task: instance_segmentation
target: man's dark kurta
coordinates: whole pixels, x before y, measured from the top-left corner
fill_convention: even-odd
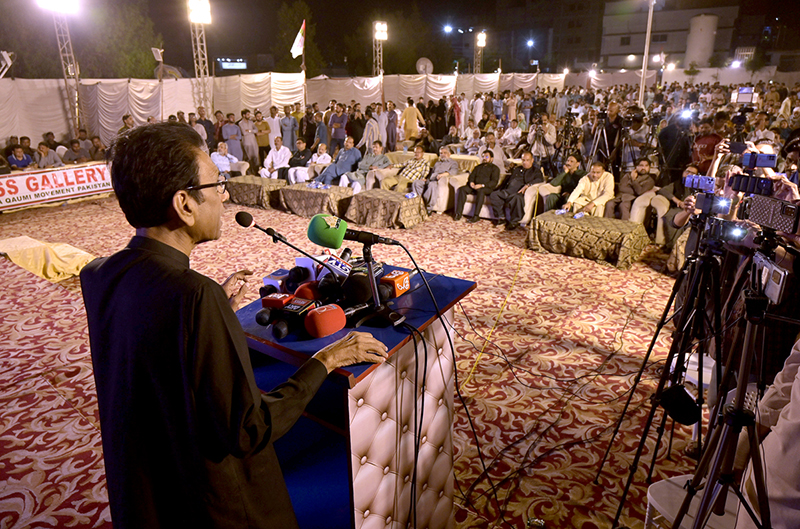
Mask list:
[[[309,360],[291,379],[268,394],[261,394],[255,383],[244,333],[220,285],[189,268],[189,258],[179,250],[152,239],[136,236],[122,252],[91,262],[81,273],[97,392],[112,521],[115,528],[203,527],[257,528],[298,526],[272,444],[294,424],[327,375],[325,367],[317,360]]]
[[[524,215],[524,195],[518,192],[524,187],[544,182],[542,170],[539,165],[535,164],[529,170],[521,166],[517,166],[513,169],[511,174],[497,190],[493,191],[490,195],[490,200],[495,218],[499,220],[505,220],[505,214],[504,209],[508,205],[510,217],[508,222],[513,225],[517,225],[522,219]]]
[[[478,219],[485,197],[493,192],[499,182],[500,174],[499,168],[491,162],[485,162],[476,166],[471,172],[468,178],[467,185],[460,187],[457,191],[456,197],[455,212],[456,216],[460,217],[462,215],[464,206],[466,202],[466,194],[476,195],[475,202],[475,207],[473,217]],[[476,190],[470,187],[470,183],[485,185],[485,187]]]

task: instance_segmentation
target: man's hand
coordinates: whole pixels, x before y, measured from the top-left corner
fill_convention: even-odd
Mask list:
[[[477,184],[473,183],[475,182],[470,182],[469,185],[472,189],[477,189]]]
[[[524,194],[530,186],[529,184],[525,184],[518,192],[518,194]]]
[[[630,176],[631,180],[636,180],[638,176],[638,173],[635,169],[630,172]]]
[[[368,333],[352,331],[347,336],[317,352],[313,357],[323,363],[329,373],[337,368],[362,362],[377,363],[382,363],[386,361],[388,353],[387,347]]]
[[[695,213],[696,199],[695,195],[690,195],[684,199],[683,204],[683,210],[691,214]]]
[[[232,309],[237,310],[240,303],[248,291],[247,282],[253,273],[252,271],[246,270],[242,270],[236,272],[230,276],[222,283],[222,287],[228,299]]]

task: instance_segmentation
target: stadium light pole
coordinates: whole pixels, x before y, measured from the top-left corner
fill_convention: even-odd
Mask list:
[[[485,30],[481,32],[476,34],[476,43],[474,57],[474,73],[482,73],[482,69],[483,51],[486,45],[486,35]]]
[[[211,19],[210,4],[208,0],[188,0],[187,4],[189,16],[189,20],[191,24],[191,33],[195,75],[199,82],[200,87],[199,92],[199,98],[202,105],[208,107],[210,102],[208,85],[209,75],[208,57],[205,32],[205,25],[212,23]]]
[[[73,129],[73,137],[77,137],[79,128],[79,121],[81,117],[79,95],[79,66],[75,58],[68,25],[67,15],[77,14],[79,10],[79,0],[37,0],[37,5],[41,8],[52,12],[57,40],[65,87],[65,94],[67,98],[67,104]]]
[[[655,0],[648,0],[649,7],[645,43],[639,93],[638,102],[639,107],[643,109],[644,96],[650,46]]]
[[[383,74],[383,42],[388,40],[388,26],[386,22],[376,21],[373,24],[373,68],[372,70],[373,76],[379,76]]]

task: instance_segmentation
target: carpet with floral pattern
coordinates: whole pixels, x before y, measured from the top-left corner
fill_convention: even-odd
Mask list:
[[[523,230],[508,232],[484,220],[473,225],[436,214],[411,230],[372,230],[402,241],[425,270],[477,281],[478,287],[455,308],[456,354],[459,387],[454,428],[456,492],[455,528],[524,527],[533,519],[544,520],[548,528],[610,527],[649,409],[648,401],[671,340],[662,332],[597,482],[601,461],[674,282],[662,272],[664,256],[649,252],[628,271],[587,260],[525,250]],[[80,286],[75,277],[54,285],[0,258],[2,339],[0,360],[0,527],[110,527],[95,391]],[[113,197],[0,214],[0,239],[24,235],[46,242],[65,242],[100,257],[121,249],[133,234]],[[247,268],[262,276],[279,266],[292,267],[294,255],[259,232],[238,227],[233,218],[238,210],[250,211],[261,226],[271,226],[308,252],[316,249],[304,234],[309,220],[274,210],[264,210],[225,204],[222,239],[199,246],[192,255],[192,268],[220,282],[236,269]],[[621,521],[628,526],[641,526],[647,501],[645,479],[655,448],[655,431],[651,431]],[[677,426],[669,460],[664,442],[654,469],[654,480],[690,472],[694,464],[681,453],[692,437],[689,428]],[[376,259],[400,266],[412,265],[397,247],[375,247]]]

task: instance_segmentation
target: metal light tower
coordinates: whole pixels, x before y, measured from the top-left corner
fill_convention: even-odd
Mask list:
[[[476,35],[476,44],[474,52],[474,73],[482,73],[482,69],[483,51],[486,44],[486,33],[482,31]]]
[[[388,26],[386,22],[375,21],[373,25],[374,32],[373,41],[373,67],[372,72],[373,76],[380,76],[383,72],[383,41],[388,40]]]
[[[78,0],[36,0],[39,7],[52,11],[55,29],[64,79],[66,96],[74,137],[76,137],[79,129],[80,112],[79,107],[79,66],[75,58],[71,41],[66,15],[77,13],[79,8]]]
[[[642,69],[640,83],[640,87],[638,99],[638,104],[640,108],[643,108],[644,97],[647,71],[651,36],[653,16],[655,0],[648,0],[649,8],[644,52]]]
[[[204,26],[211,23],[210,5],[208,0],[188,0],[189,18],[191,25],[191,33],[195,76],[199,82],[199,98],[202,105],[208,107],[210,103],[209,90],[208,84],[209,76],[208,56]]]

